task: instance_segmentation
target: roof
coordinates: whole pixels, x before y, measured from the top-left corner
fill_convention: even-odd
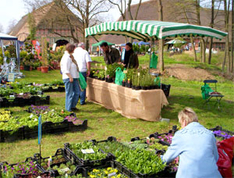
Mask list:
[[[64,9],[62,13],[59,8],[54,1],[52,2],[47,4],[37,9],[32,11],[33,17],[34,17],[37,30],[40,29],[45,29],[49,30],[53,28],[54,29],[58,29],[60,30],[67,29],[71,30],[68,26],[66,18],[68,18],[63,14],[65,13],[69,14],[69,18],[71,19],[71,23],[74,25],[79,25],[80,23],[79,18],[78,18],[67,8]],[[12,35],[17,36],[20,41],[24,41],[28,36],[30,32],[29,31],[28,18],[28,14],[24,16],[23,16],[13,29],[9,34]]]

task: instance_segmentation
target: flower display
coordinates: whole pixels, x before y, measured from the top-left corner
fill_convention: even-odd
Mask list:
[[[213,132],[215,136],[225,138],[223,139],[228,139],[232,137],[232,135],[230,135],[226,132],[225,131],[217,130],[218,131],[213,131]]]

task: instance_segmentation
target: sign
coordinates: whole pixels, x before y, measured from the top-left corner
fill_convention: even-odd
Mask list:
[[[15,74],[13,73],[9,73],[8,76],[8,81],[10,82],[14,82],[15,78]]]
[[[41,143],[42,132],[41,119],[41,114],[38,119],[38,142],[39,146]]]
[[[91,154],[95,153],[93,149],[92,148],[90,149],[81,149],[82,153],[85,154]]]

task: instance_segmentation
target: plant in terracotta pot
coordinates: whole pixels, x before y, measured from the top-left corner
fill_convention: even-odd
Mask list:
[[[49,61],[48,63],[48,55],[47,46],[47,42],[46,38],[42,38],[41,42],[42,46],[42,50],[41,63],[42,64],[41,68],[41,72],[46,73],[48,73],[48,67],[49,69],[48,65]]]

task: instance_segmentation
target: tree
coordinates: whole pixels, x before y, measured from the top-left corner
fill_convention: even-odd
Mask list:
[[[126,2],[127,4],[126,0],[118,0],[116,1],[112,0],[108,0],[109,2],[110,3],[115,6],[117,6],[118,9],[120,13],[123,20],[124,22],[126,19],[126,15],[125,11],[127,7]]]
[[[86,49],[88,49],[89,44],[89,40],[85,38],[85,28],[89,27],[98,23],[100,23],[99,18],[100,13],[108,12],[110,8],[106,0],[23,0],[32,8],[38,8],[51,2],[54,2],[60,10],[59,13],[61,14],[56,15],[53,19],[48,17],[47,22],[51,22],[52,27],[59,20],[65,24],[64,20],[65,22],[66,20],[66,26],[70,27],[71,36],[74,40],[75,42],[79,42],[79,36],[75,36],[78,34],[77,31],[78,29],[82,35],[83,42],[84,41],[86,41]],[[73,20],[72,22],[72,17],[75,13],[76,17],[80,20],[75,25]],[[53,27],[51,31],[52,32],[58,35],[59,35],[59,33],[55,31],[53,31]],[[50,17],[52,16],[50,13]],[[63,21],[60,19],[64,19]]]
[[[162,21],[163,21],[163,9],[162,0],[158,0],[158,9],[159,19],[157,20]]]
[[[139,0],[139,3],[138,3],[136,12],[134,18],[133,18],[131,10],[132,0],[128,0],[128,13],[131,21],[132,20],[137,20],[137,16],[139,11],[139,9],[141,5],[142,0]]]
[[[226,72],[229,73],[231,68],[230,54],[229,51],[229,32],[226,37],[225,44],[225,51],[222,67],[222,71],[225,72],[225,67],[227,67],[227,68]],[[229,12],[230,8],[230,0],[222,0],[224,4],[224,17],[225,27],[225,31],[228,32],[229,30],[229,22],[230,10]]]
[[[17,20],[15,19],[14,19],[10,20],[10,21],[7,28],[7,33],[10,33],[13,29],[15,26],[17,22]]]
[[[215,0],[211,0],[211,5],[212,3],[211,8],[211,18],[210,27],[213,28],[214,26],[214,10]],[[213,40],[212,36],[210,39],[209,46],[209,53],[208,60],[208,64],[211,64],[212,50]]]
[[[233,70],[234,66],[234,0],[232,0],[232,13],[231,18],[232,16],[231,25],[231,35],[230,33],[231,37],[231,58],[230,56],[231,60],[231,72],[234,72],[234,68]]]
[[[64,0],[68,5],[68,7],[72,9],[77,15],[79,17],[83,28],[82,29],[83,39],[87,40],[86,41],[86,47],[87,51],[89,47],[89,42],[88,38],[85,38],[85,28],[87,28],[89,27],[97,24],[97,20],[94,19],[98,19],[98,15],[102,13],[108,12],[110,8],[108,4],[107,5],[106,0]]]
[[[28,16],[29,32],[31,33],[29,35],[31,40],[35,40],[36,30],[35,18],[34,17],[32,13],[29,13]]]
[[[1,34],[4,30],[2,24],[0,24],[0,32]]]

